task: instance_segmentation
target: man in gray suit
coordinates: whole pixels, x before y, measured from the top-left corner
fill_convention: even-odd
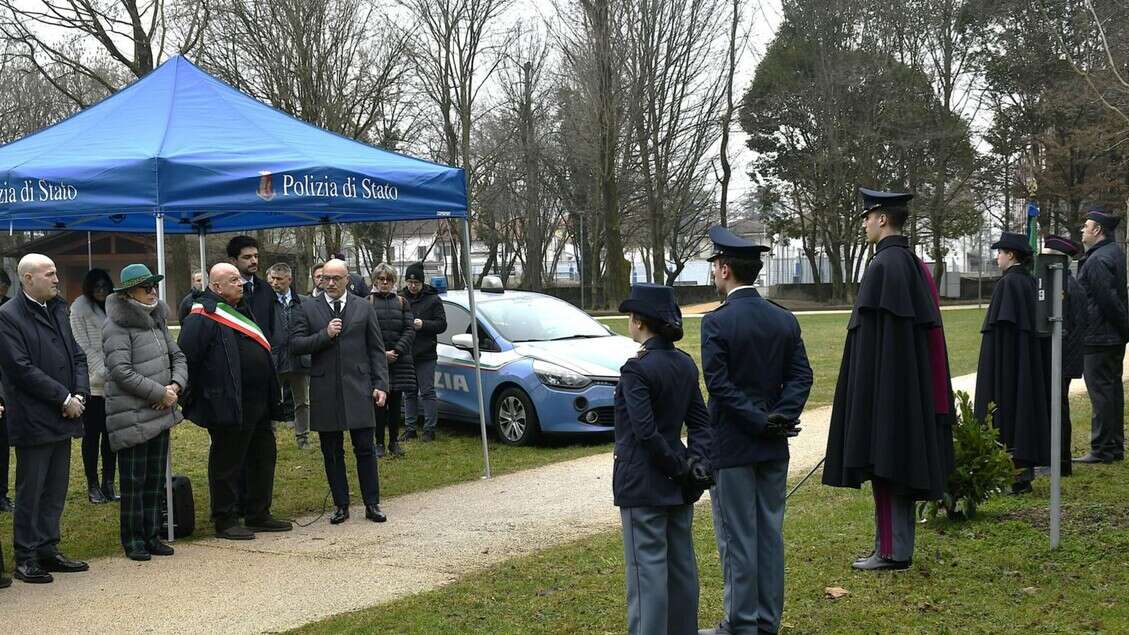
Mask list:
[[[327,262],[322,270],[323,295],[303,303],[294,311],[290,346],[292,354],[311,354],[310,391],[312,411],[316,413],[311,422],[311,429],[318,432],[327,477],[336,509],[329,522],[338,525],[349,518],[349,490],[344,461],[344,431],[349,430],[355,456],[366,518],[375,522],[384,522],[386,517],[379,507],[379,480],[375,452],[375,408],[385,406],[389,382],[385,348],[375,312],[367,301],[346,291],[349,281],[347,263],[337,259]]]
[[[309,379],[310,355],[295,355],[290,349],[291,326],[294,315],[303,303],[312,301],[312,297],[299,295],[292,287],[293,276],[290,266],[285,263],[276,263],[268,269],[267,280],[277,296],[275,321],[276,329],[272,349],[279,378],[289,398],[284,402],[292,405],[295,436],[298,447],[304,450],[309,448],[308,436],[309,428]]]

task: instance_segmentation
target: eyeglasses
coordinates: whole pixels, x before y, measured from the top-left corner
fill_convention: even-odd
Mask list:
[[[389,283],[396,281],[392,278],[385,276],[380,276],[376,278],[376,282]]]
[[[324,282],[330,282],[339,283],[346,278],[343,276],[333,276],[323,275],[319,278]]]
[[[154,283],[145,283],[138,285],[138,288],[148,293],[152,292],[157,289],[158,285]]]

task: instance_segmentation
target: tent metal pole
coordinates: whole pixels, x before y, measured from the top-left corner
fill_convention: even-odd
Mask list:
[[[464,219],[463,232],[464,243],[463,248],[464,273],[473,327],[471,329],[479,418],[484,464],[484,478],[491,479],[491,474],[488,446],[482,377],[481,372],[480,345],[478,333],[478,319],[473,284],[473,275],[470,256],[471,242],[468,217]]]
[[[206,243],[205,228],[201,225],[199,229],[198,237],[199,247],[199,255],[200,269],[202,273],[202,289],[207,288],[209,271],[206,262]]]
[[[92,235],[90,231],[87,231],[88,262],[88,270],[93,268],[92,243]]]
[[[165,245],[164,240],[165,236],[164,215],[159,211],[155,213],[156,223],[157,274],[163,277],[159,283],[159,298],[167,303],[165,253]],[[167,541],[174,542],[174,522],[172,488],[171,439],[170,437],[169,449],[166,455],[166,481],[165,485],[166,491],[167,523]]]

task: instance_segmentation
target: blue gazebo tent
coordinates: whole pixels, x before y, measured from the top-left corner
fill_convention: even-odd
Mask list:
[[[463,170],[379,149],[313,126],[262,103],[215,78],[179,55],[106,99],[54,125],[0,147],[0,226],[13,230],[73,230],[157,233],[158,271],[165,274],[164,233],[199,233],[201,265],[205,272],[203,235],[208,233],[336,223],[458,218],[463,219],[467,276],[470,271],[466,184]],[[490,475],[480,374],[478,387],[485,474]],[[476,364],[478,357],[477,328],[473,330]]]

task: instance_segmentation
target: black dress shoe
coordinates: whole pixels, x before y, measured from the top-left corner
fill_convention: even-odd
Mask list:
[[[135,549],[127,550],[126,554],[129,559],[136,561],[147,561],[151,560],[151,554],[145,548],[137,548]]]
[[[377,504],[365,505],[365,517],[374,522],[381,523],[386,522],[387,518],[385,514],[380,509]]]
[[[6,512],[10,513],[14,511],[14,504],[8,496],[2,496],[0,499],[0,513]]]
[[[423,432],[422,441],[425,442],[432,442],[436,439],[435,431],[428,430]]]
[[[330,524],[340,524],[346,521],[350,516],[348,506],[337,506],[334,512],[330,519]]]
[[[86,562],[70,559],[59,553],[47,558],[40,558],[39,563],[41,568],[48,572],[71,573],[84,572],[89,570],[89,566]]]
[[[1014,496],[1033,492],[1033,488],[1030,481],[1017,481],[1012,484],[1009,494]]]
[[[247,518],[244,525],[250,530],[256,532],[287,532],[293,529],[292,523],[269,516],[264,518],[256,519]]]
[[[398,442],[393,441],[389,444],[388,448],[388,452],[394,457],[401,457],[405,455],[405,452]]]
[[[7,588],[12,585],[12,578],[4,575],[0,574],[0,589]]]
[[[221,528],[217,526],[216,535],[219,538],[231,540],[251,540],[255,538],[255,533],[249,529],[239,524],[235,524],[230,526]]]
[[[35,561],[27,561],[17,565],[14,571],[14,577],[22,581],[35,584],[43,584],[53,582],[53,577],[46,571]]]
[[[109,501],[99,486],[95,485],[88,486],[88,499],[90,503],[97,504],[108,503]]]
[[[175,551],[173,547],[159,540],[155,540],[147,544],[146,548],[149,553],[155,556],[170,556],[174,555]]]
[[[385,447],[383,443],[377,443],[375,446],[375,456],[378,458],[384,458],[386,453],[385,451]]]
[[[901,570],[908,569],[912,561],[899,561],[885,558],[877,554],[877,553],[864,560],[856,561],[851,565],[853,569],[863,571]]]
[[[399,442],[404,442],[417,439],[418,436],[415,430],[407,430],[401,434],[399,438]]]
[[[114,483],[108,481],[102,483],[101,488],[102,492],[105,497],[107,502],[114,501],[120,501],[120,495],[117,494],[115,488]]]

